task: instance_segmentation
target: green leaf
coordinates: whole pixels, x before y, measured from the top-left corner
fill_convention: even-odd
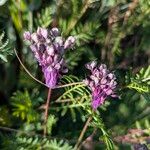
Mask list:
[[[10,45],[9,47],[10,44],[8,39],[4,40],[5,33],[3,31],[0,35],[0,59],[5,62],[9,61],[7,59],[8,54],[9,55],[12,55],[12,51],[10,51]]]

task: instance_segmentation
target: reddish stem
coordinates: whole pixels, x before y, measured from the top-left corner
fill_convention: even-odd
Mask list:
[[[45,116],[44,121],[44,136],[46,136],[47,132],[47,127],[48,113],[49,107],[51,94],[51,89],[49,88],[48,92],[47,99],[45,107],[45,111],[44,118]]]
[[[92,118],[91,115],[87,120],[81,132],[79,137],[75,146],[75,149],[78,150],[78,148],[82,140],[87,129],[90,122],[91,122]]]

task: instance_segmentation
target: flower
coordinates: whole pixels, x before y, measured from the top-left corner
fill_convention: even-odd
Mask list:
[[[66,50],[73,47],[75,43],[75,37],[71,36],[68,37],[66,41],[62,36],[61,37],[58,28],[53,28],[50,30],[44,28],[38,27],[37,31],[33,33],[31,33],[28,31],[23,34],[25,40],[30,42],[30,48],[32,51],[35,57],[42,69],[47,87],[52,88],[54,88],[57,84],[59,79],[61,78],[62,74],[67,72],[68,71],[65,61],[63,57]]]
[[[89,87],[92,92],[92,106],[95,111],[100,105],[102,105],[108,96],[116,97],[115,93],[114,89],[115,90],[117,84],[115,75],[108,70],[106,65],[105,64],[97,65],[97,62],[95,61],[89,62],[91,63],[86,64],[86,68],[91,72],[90,76],[84,80],[82,81]]]

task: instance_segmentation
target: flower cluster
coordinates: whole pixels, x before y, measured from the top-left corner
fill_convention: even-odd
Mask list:
[[[62,75],[62,74],[67,72],[68,71],[65,61],[63,57],[65,50],[69,48],[72,48],[75,42],[75,38],[72,36],[68,37],[65,41],[61,35],[60,34],[59,30],[57,28],[53,28],[50,30],[49,30],[42,28],[39,27],[36,32],[32,33],[32,34],[29,32],[28,31],[24,33],[24,39],[31,42],[30,47],[33,53],[39,64],[42,68],[42,70],[44,74],[45,80],[47,87],[52,88],[54,88],[57,84],[58,81]]]
[[[106,65],[104,64],[100,64],[102,65],[97,66],[97,62],[95,61],[89,62],[91,63],[86,64],[86,68],[90,70],[91,74],[89,77],[84,80],[84,82],[88,87],[89,85],[91,92],[92,90],[92,106],[95,111],[98,107],[98,106],[102,105],[108,96],[116,97],[115,96],[114,89],[115,89],[117,84],[115,75],[108,70]]]

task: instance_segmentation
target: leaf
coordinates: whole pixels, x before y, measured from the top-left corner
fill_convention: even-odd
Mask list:
[[[5,56],[1,54],[0,55],[0,59],[1,59],[5,62],[7,62],[7,60],[6,56]]]
[[[33,109],[33,105],[28,92],[27,89],[25,92],[21,92],[19,91],[15,92],[11,98],[11,104],[13,107],[13,115],[17,117],[19,117],[23,120],[25,120],[29,123],[30,122],[35,122],[33,121],[37,120],[38,116],[38,113]]]
[[[41,13],[37,15],[37,19],[36,17],[35,21],[37,27],[42,27],[46,28],[51,24],[52,20],[52,12],[53,14],[51,7],[47,7],[44,9],[42,9]]]
[[[91,94],[90,93],[86,86],[84,84],[80,83],[80,84],[69,86],[64,88],[64,93],[54,102],[62,104],[58,107],[54,107],[51,109],[56,109],[57,111],[61,111],[61,115],[64,116],[69,110],[71,114],[71,116],[73,121],[76,121],[77,113],[78,111],[81,115],[81,119],[83,114],[82,115],[83,108],[84,108],[90,105]],[[63,76],[62,80],[61,81],[63,84],[67,84],[77,82],[79,82],[79,79],[76,77],[72,75],[68,75],[70,76]],[[65,100],[69,100],[67,101],[65,103]]]
[[[133,75],[131,73],[127,75],[126,76],[126,83],[128,83],[127,86],[127,88],[136,90],[138,92],[144,96],[146,100],[150,100],[150,66],[146,67],[148,68],[142,68],[137,74]]]
[[[4,40],[5,33],[3,31],[0,35],[0,59],[5,62],[9,61],[7,59],[7,58],[8,55],[12,55],[12,51],[11,53],[10,48],[9,44],[10,44],[8,39]]]

